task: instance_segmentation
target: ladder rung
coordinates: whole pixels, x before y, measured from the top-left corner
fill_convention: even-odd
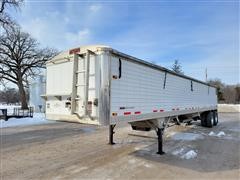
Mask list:
[[[76,86],[78,87],[79,86],[87,86],[84,84],[77,84]]]
[[[83,73],[87,71],[83,70],[82,71],[78,71],[75,73]]]
[[[95,90],[97,88],[89,88],[89,90]]]

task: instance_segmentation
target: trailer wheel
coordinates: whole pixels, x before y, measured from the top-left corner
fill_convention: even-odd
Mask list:
[[[206,121],[206,117],[207,113],[203,113],[200,115],[201,125],[201,126],[206,127],[207,125]]]
[[[212,128],[214,124],[214,114],[211,110],[210,112],[208,112],[206,120],[207,126],[207,127]]]
[[[218,123],[218,115],[217,111],[213,111],[214,119],[214,124],[212,125],[216,126]]]

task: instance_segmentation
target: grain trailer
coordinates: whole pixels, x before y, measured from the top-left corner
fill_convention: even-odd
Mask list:
[[[134,130],[156,130],[158,137],[159,146],[158,153],[162,155],[162,138],[163,130],[171,123],[179,124],[183,122],[189,122],[192,120],[201,120],[202,126],[211,127],[218,124],[216,88],[206,83],[182,74],[178,74],[172,71],[157,65],[136,58],[118,51],[110,47],[101,45],[95,45],[93,46],[84,46],[68,50],[61,53],[46,63],[46,94],[43,95],[46,101],[46,118],[50,120],[58,120],[100,125],[109,125],[109,143],[113,144],[113,132],[115,125],[121,122],[128,122]]]

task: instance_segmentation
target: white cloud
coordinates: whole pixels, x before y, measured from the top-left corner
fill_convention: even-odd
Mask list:
[[[47,24],[39,18],[35,18],[27,22],[22,23],[22,26],[23,30],[31,34],[34,38],[38,39],[38,40],[42,38],[47,29]]]
[[[85,5],[78,6],[81,4],[79,3],[71,3],[61,4],[63,9],[61,11],[59,8],[52,6],[46,6],[49,4],[40,3],[38,4],[39,8],[36,13],[35,9],[37,4],[29,2],[22,8],[22,12],[18,18],[18,20],[24,31],[28,32],[35,38],[39,41],[41,45],[46,46],[57,48],[60,50],[64,50],[71,47],[93,43],[95,44],[97,38],[94,38],[94,31],[97,32],[97,27],[103,18],[101,17],[107,14],[105,13],[100,13],[100,11],[103,7],[99,4]],[[44,10],[42,13],[40,9]],[[95,39],[95,41],[92,40]]]
[[[101,5],[92,5],[88,8],[93,12],[96,12],[100,10],[102,7]]]
[[[67,44],[71,44],[73,46],[77,46],[81,45],[86,44],[90,41],[90,30],[88,29],[84,29],[77,32],[78,33],[66,32],[65,35],[65,39],[67,42]]]

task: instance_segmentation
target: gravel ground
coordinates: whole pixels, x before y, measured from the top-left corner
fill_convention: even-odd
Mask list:
[[[200,126],[200,122],[194,122],[189,126],[174,126],[165,130],[164,141],[164,150],[166,154],[162,156],[156,154],[157,148],[157,140],[154,132],[146,132],[132,131],[130,126],[126,126],[116,127],[115,140],[116,144],[112,146],[107,144],[108,138],[108,128],[88,125],[60,122],[47,124],[22,127],[12,127],[0,129],[1,133],[1,151],[0,155],[1,164],[0,168],[1,180],[14,179],[240,179],[240,113],[223,113],[219,115],[219,125],[213,128],[204,128]]]

